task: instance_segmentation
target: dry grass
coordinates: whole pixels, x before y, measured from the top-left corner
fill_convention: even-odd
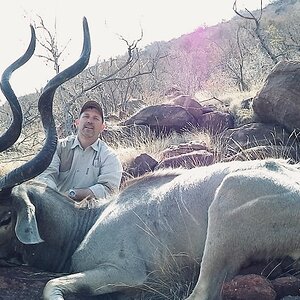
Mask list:
[[[196,263],[194,266],[187,266],[181,267],[172,265],[166,266],[164,270],[160,270],[160,273],[160,274],[165,274],[155,281],[150,282],[148,288],[137,293],[133,300],[171,300],[177,300],[186,299],[193,289],[197,281],[199,274],[199,267]]]
[[[19,156],[14,154],[14,153],[9,152],[11,153],[4,155],[5,154],[0,155],[0,176],[3,176],[8,173],[8,172],[17,168],[26,162],[31,158],[32,158],[32,154]]]
[[[146,136],[136,138],[132,137],[130,141],[130,146],[128,146],[128,141],[124,142],[120,141],[121,142],[114,147],[121,160],[122,164],[126,167],[137,156],[143,153],[146,153],[158,161],[161,159],[161,152],[167,148],[171,147],[173,145],[177,145],[181,143],[198,142],[205,142],[208,148],[211,148],[212,146],[211,138],[209,134],[204,132],[200,132],[196,129],[192,129],[185,132],[181,134],[175,132],[167,136],[160,135],[158,137],[154,134],[150,134]]]
[[[241,92],[234,90],[229,91],[225,93],[223,93],[219,96],[217,96],[220,102],[220,110],[224,110],[224,106],[234,117],[236,126],[239,126],[251,122],[255,119],[255,115],[252,108],[248,109],[242,109],[241,105],[243,100],[249,99],[254,97],[257,93],[260,87],[261,86],[256,86],[250,91]],[[196,94],[197,99],[200,101],[204,99],[209,99],[215,96],[210,93],[211,92],[202,91]],[[201,104],[207,104],[205,102]]]

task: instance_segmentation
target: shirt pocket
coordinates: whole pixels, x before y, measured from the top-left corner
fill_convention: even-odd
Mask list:
[[[88,174],[85,174],[90,178],[94,178],[94,181],[96,178],[96,182],[98,177],[101,173],[101,165],[97,163],[96,165],[98,166],[91,165],[89,169]]]
[[[97,155],[94,159],[92,165],[92,166],[96,168],[100,168],[101,166],[101,161],[99,156]]]

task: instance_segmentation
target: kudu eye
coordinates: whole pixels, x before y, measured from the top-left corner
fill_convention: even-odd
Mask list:
[[[5,226],[9,224],[10,224],[10,223],[12,219],[12,214],[10,211],[1,216],[0,221],[0,228],[1,226]]]

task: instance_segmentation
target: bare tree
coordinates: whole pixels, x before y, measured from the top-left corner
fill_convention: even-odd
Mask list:
[[[294,6],[298,4],[296,2],[295,5],[289,5],[285,7],[285,13],[288,14],[288,18],[284,15],[280,14],[280,9],[276,9],[274,13],[276,18],[269,17],[265,22],[265,25],[268,31],[268,33],[272,38],[272,47],[275,49],[279,56],[289,60],[296,60],[299,58],[300,42],[300,25],[298,21],[299,15],[299,10]],[[299,2],[298,7],[300,7],[300,3]]]
[[[56,107],[60,107],[60,109],[54,108],[59,130],[63,136],[74,132],[74,119],[78,116],[78,111],[84,99],[88,98],[92,98],[102,103],[105,113],[118,112],[120,110],[126,110],[126,105],[129,99],[135,95],[139,95],[137,91],[142,89],[139,78],[150,76],[154,71],[159,61],[162,57],[158,52],[153,56],[145,55],[139,47],[139,44],[143,37],[143,31],[141,30],[140,38],[130,42],[120,35],[119,38],[126,44],[127,50],[127,54],[97,63],[66,84],[60,87],[55,97]],[[38,42],[45,51],[45,54],[39,54],[38,57],[46,60],[46,62],[52,64],[57,74],[60,70],[62,56],[68,44],[60,49],[57,38],[56,23],[53,32],[46,26],[42,18],[38,15],[39,21],[34,24],[39,33],[38,38]]]
[[[224,60],[226,64],[226,66],[234,80],[240,91],[249,91],[249,86],[246,82],[245,75],[245,48],[243,41],[241,37],[241,32],[242,28],[239,26],[236,31],[236,38],[235,40],[231,42],[229,41],[228,49],[227,49],[225,57],[224,55]]]
[[[123,37],[120,37],[122,41],[126,44],[127,50],[126,54],[113,59],[105,60],[96,64],[83,73],[72,82],[76,81],[77,93],[73,95],[73,101],[80,98],[83,96],[95,99],[102,103],[104,110],[106,114],[126,112],[127,103],[130,98],[139,98],[143,93],[143,79],[152,77],[160,60],[166,57],[164,54],[160,54],[159,50],[155,53],[150,54],[142,50],[137,46],[142,39],[143,33],[141,30],[141,36],[136,40],[130,42]]]
[[[255,26],[255,27],[254,31],[256,36],[259,40],[260,44],[262,48],[269,57],[270,57],[274,64],[278,64],[278,59],[276,55],[273,53],[265,39],[262,28],[261,27],[262,7],[262,0],[260,0],[260,12],[258,16],[256,17],[251,11],[246,8],[245,11],[246,11],[248,15],[243,14],[237,10],[237,0],[235,0],[233,5],[233,9],[236,14],[242,18],[249,20],[254,22]]]
[[[51,32],[48,27],[47,28],[41,16],[37,15],[38,21],[39,22],[34,22],[34,26],[36,30],[37,28],[37,32],[40,32],[37,37],[37,41],[40,45],[45,51],[45,54],[37,54],[37,58],[38,57],[45,59],[47,65],[48,63],[52,64],[56,74],[60,73],[60,60],[62,55],[65,51],[70,41],[71,40],[68,41],[66,45],[62,47],[62,49],[58,46],[57,33],[56,22],[55,20],[54,27],[54,32]]]

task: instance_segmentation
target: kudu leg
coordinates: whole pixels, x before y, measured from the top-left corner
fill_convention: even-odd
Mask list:
[[[76,294],[95,295],[107,294],[120,291],[124,291],[127,288],[137,287],[142,285],[146,279],[146,274],[142,269],[138,272],[130,272],[125,268],[119,268],[111,265],[107,265],[98,268],[53,279],[48,282],[44,289],[43,296],[45,300],[63,300],[65,295],[72,293]]]

